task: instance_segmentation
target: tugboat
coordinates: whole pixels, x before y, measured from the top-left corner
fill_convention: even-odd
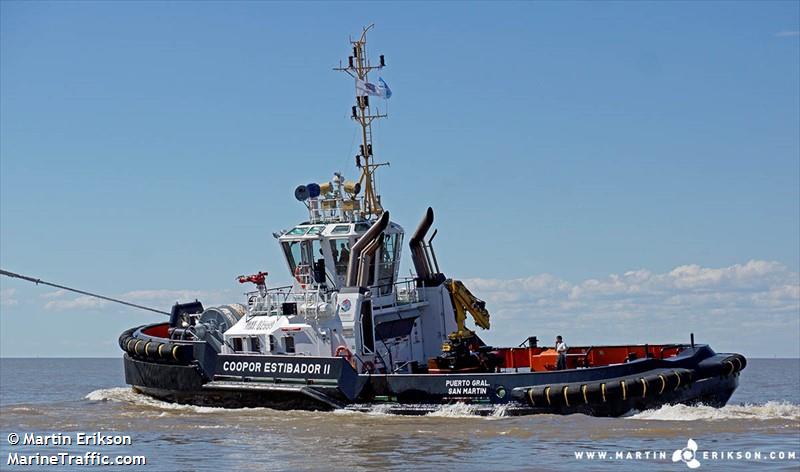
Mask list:
[[[372,24],[351,42],[352,55],[336,69],[350,75],[355,82],[356,101],[350,112],[361,133],[360,151],[355,159],[359,177],[351,181],[339,172],[324,181],[297,186],[293,196],[308,209],[307,219],[275,235],[293,283],[289,286],[269,287],[266,272],[239,276],[238,283],[252,285],[241,303],[206,308],[199,301],[173,305],[169,321],[127,329],[118,340],[124,352],[125,381],[136,391],[164,401],[208,406],[319,410],[369,410],[381,404],[381,411],[402,414],[425,414],[450,403],[466,403],[477,413],[490,413],[502,406],[504,414],[569,413],[610,416],[677,403],[723,406],[737,387],[746,359],[738,354],[717,354],[707,345],[691,343],[666,344],[573,346],[566,351],[566,367],[556,371],[558,354],[553,348],[541,346],[533,335],[518,347],[489,347],[466,322],[469,314],[477,328],[490,329],[488,306],[459,281],[446,276],[439,265],[433,245],[434,211],[429,207],[407,243],[416,275],[403,279],[398,273],[405,232],[385,208],[375,184],[375,172],[387,163],[375,162],[371,122],[386,117],[374,102],[392,95],[385,81],[370,82],[368,74],[387,65],[382,54],[376,64],[367,58],[366,36]]]

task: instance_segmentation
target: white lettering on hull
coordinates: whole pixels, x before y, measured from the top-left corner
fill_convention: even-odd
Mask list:
[[[305,375],[329,375],[331,372],[331,364],[309,363],[296,363],[265,361],[223,361],[222,368],[225,373],[250,374],[282,374]]]
[[[468,395],[473,396],[484,396],[488,395],[489,384],[486,379],[448,379],[444,381],[448,396],[464,396]]]

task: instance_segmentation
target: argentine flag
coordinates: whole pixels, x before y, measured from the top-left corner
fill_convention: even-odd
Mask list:
[[[358,92],[368,95],[380,97],[386,99],[390,98],[392,94],[391,90],[383,79],[379,77],[379,85],[374,84],[360,79],[356,79],[356,88]]]

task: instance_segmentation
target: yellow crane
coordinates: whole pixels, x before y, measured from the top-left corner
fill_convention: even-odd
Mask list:
[[[496,363],[479,349],[485,345],[474,332],[466,327],[466,317],[469,312],[478,328],[489,329],[490,325],[490,314],[486,309],[485,302],[474,296],[460,280],[446,279],[444,284],[449,293],[454,312],[456,324],[456,330],[448,335],[448,339],[442,344],[442,355],[429,361],[429,368],[440,370],[457,371],[494,371]]]
[[[448,336],[451,341],[459,341],[466,340],[475,336],[474,332],[466,327],[465,323],[466,317],[466,312],[470,313],[476,325],[484,329],[490,329],[490,315],[485,306],[485,302],[479,299],[472,294],[460,280],[448,279],[445,283],[451,298],[455,314],[457,330]]]

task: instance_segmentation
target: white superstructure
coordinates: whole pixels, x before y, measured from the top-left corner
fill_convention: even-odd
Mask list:
[[[256,291],[247,293],[246,315],[224,334],[223,353],[239,353],[326,356],[342,355],[349,358],[359,370],[406,371],[413,361],[423,366],[429,358],[439,355],[447,334],[455,330],[455,318],[446,287],[441,284],[429,288],[418,278],[398,279],[404,231],[400,225],[390,222],[380,232],[381,219],[372,222],[343,219],[335,214],[316,222],[299,224],[277,237],[293,282],[291,286],[272,288],[260,285]],[[357,243],[365,237],[371,238],[357,257],[351,251],[359,249]],[[318,199],[323,202],[330,196],[320,195]],[[356,282],[348,284],[348,276]]]
[[[398,276],[405,231],[400,225],[390,221],[375,187],[374,171],[387,163],[374,162],[371,122],[387,115],[370,103],[370,95],[388,98],[390,92],[384,83],[380,93],[369,83],[368,72],[385,67],[384,56],[375,66],[366,58],[366,34],[368,26],[357,40],[351,40],[353,55],[348,58],[348,65],[335,69],[347,73],[355,79],[356,105],[352,107],[352,119],[359,125],[362,141],[355,163],[361,174],[358,181],[347,181],[339,172],[326,182],[298,186],[294,196],[308,208],[308,220],[276,235],[293,282],[291,286],[267,289],[264,274],[239,278],[243,282],[254,282],[259,289],[247,294],[246,315],[224,333],[223,353],[275,354],[305,356],[345,356],[360,371],[398,372],[409,371],[442,353],[442,345],[456,328],[456,321],[449,293],[440,276],[430,244],[423,239],[433,220],[430,209],[411,245],[417,276],[402,279]]]

